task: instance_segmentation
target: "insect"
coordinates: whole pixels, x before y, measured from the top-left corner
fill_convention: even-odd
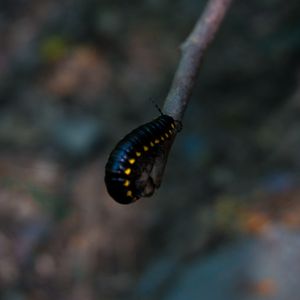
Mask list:
[[[105,181],[108,193],[116,201],[122,204],[128,204],[134,202],[142,197],[149,197],[154,193],[155,188],[159,188],[168,154],[170,148],[175,135],[180,131],[182,126],[180,121],[176,121],[170,116],[164,114],[159,110],[161,114],[158,118],[135,129],[124,137],[116,146],[110,155],[106,166]]]

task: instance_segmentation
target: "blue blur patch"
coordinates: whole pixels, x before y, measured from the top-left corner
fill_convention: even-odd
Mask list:
[[[180,149],[183,153],[184,157],[192,162],[192,163],[201,161],[205,156],[208,151],[208,143],[205,138],[199,135],[200,134],[195,134],[191,133],[193,134],[185,134],[185,136],[181,138],[179,138],[180,144]]]

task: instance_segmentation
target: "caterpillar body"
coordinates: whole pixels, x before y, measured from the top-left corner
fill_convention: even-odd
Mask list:
[[[132,203],[142,197],[150,197],[160,185],[165,165],[170,147],[175,136],[181,129],[181,122],[175,120],[170,116],[162,114],[159,117],[150,122],[138,127],[128,134],[119,142],[111,153],[105,168],[105,182],[107,190],[111,197],[116,201],[122,204],[127,204]]]

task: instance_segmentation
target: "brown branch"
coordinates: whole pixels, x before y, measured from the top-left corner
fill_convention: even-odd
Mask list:
[[[193,30],[181,47],[182,55],[169,92],[165,101],[163,109],[164,113],[171,116],[175,119],[181,121],[189,101],[195,83],[199,68],[201,62],[205,51],[214,37],[232,0],[209,0],[209,1],[202,15],[197,22]]]

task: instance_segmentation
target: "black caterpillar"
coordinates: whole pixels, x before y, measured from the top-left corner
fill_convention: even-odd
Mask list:
[[[135,129],[127,135],[119,142],[111,153],[105,168],[106,169],[105,180],[107,191],[113,199],[122,204],[128,204],[134,202],[142,197],[149,197],[154,193],[154,189],[159,187],[170,146],[174,137],[181,128],[181,122],[175,120],[171,117],[162,113],[158,118]]]

